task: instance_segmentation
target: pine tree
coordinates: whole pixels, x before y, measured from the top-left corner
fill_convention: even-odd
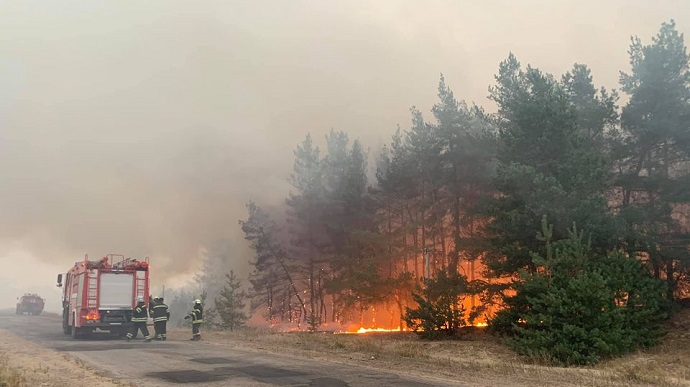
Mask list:
[[[521,354],[557,364],[591,364],[605,358],[622,355],[637,349],[654,345],[662,334],[661,323],[666,319],[663,283],[652,277],[639,260],[629,258],[619,251],[606,254],[596,253],[591,246],[591,239],[573,226],[566,240],[553,241],[553,226],[548,225],[544,216],[539,240],[544,244],[545,255],[533,254],[533,264],[537,270],[530,273],[522,270],[520,280],[516,284],[516,295],[507,298],[507,307],[499,312],[492,322],[492,328],[509,333],[511,339],[509,343]]]
[[[293,170],[290,181],[294,189],[287,201],[288,208],[288,229],[291,235],[290,257],[298,264],[299,271],[294,273],[301,282],[301,286],[306,298],[304,321],[308,323],[309,329],[313,332],[325,319],[321,300],[322,282],[320,276],[326,265],[324,254],[330,243],[324,224],[323,214],[325,206],[324,170],[319,148],[315,146],[309,134],[295,152],[295,158]]]
[[[623,109],[621,119],[622,128],[615,154],[617,161],[620,211],[625,223],[631,225],[627,235],[628,247],[631,252],[641,251],[648,254],[656,278],[666,278],[670,299],[677,286],[677,282],[690,263],[688,248],[690,240],[690,225],[682,220],[690,202],[690,170],[686,167],[690,151],[690,59],[682,35],[676,30],[675,23],[671,21],[662,25],[660,30],[649,45],[643,45],[639,38],[633,38],[629,51],[632,70],[629,74],[621,73],[621,87],[631,98]]]
[[[416,282],[420,277],[421,269],[419,257],[421,248],[420,230],[423,224],[420,220],[416,177],[409,148],[405,146],[403,133],[398,126],[389,146],[385,146],[381,151],[376,166],[376,185],[370,189],[377,228],[380,238],[381,253],[379,257],[382,265],[388,265],[388,289],[386,293],[390,295],[389,301],[397,310],[397,323],[403,329],[405,306],[413,303],[410,290],[414,288]]]
[[[212,243],[208,249],[204,252],[202,267],[200,272],[195,278],[199,288],[207,293],[207,297],[211,300],[215,300],[223,286],[225,279],[223,273],[231,267],[233,258],[236,254],[237,249],[233,245],[228,239],[218,239]],[[205,305],[205,308],[213,307],[215,305]]]
[[[277,224],[269,217],[267,213],[255,204],[250,202],[247,206],[248,212],[248,220],[239,222],[247,240],[251,243],[251,248],[255,251],[254,269],[250,276],[251,290],[250,288],[251,309],[264,308],[264,315],[270,323],[278,320],[295,322],[300,323],[302,318],[307,315],[304,301],[294,279],[297,270],[278,240],[277,234],[278,230]]]
[[[249,317],[245,313],[245,300],[247,297],[245,291],[241,290],[242,284],[232,269],[229,274],[226,274],[226,281],[225,285],[221,290],[218,298],[215,299],[215,307],[220,319],[220,327],[224,329],[229,329],[232,331],[244,325]]]
[[[335,296],[337,313],[341,321],[345,320],[345,315],[356,310],[361,312],[375,303],[380,303],[388,297],[385,278],[382,278],[382,269],[385,265],[385,252],[374,221],[374,209],[372,200],[367,190],[368,184],[366,173],[367,169],[367,156],[358,140],[354,141],[350,147],[347,135],[341,132],[331,132],[331,136],[327,137],[329,153],[324,159],[328,184],[326,188],[328,231],[331,243],[329,264],[330,274],[326,284],[328,292]]]
[[[462,304],[465,298],[470,296],[471,290],[465,276],[460,275],[456,272],[448,274],[445,270],[440,270],[435,278],[425,281],[424,288],[418,287],[417,292],[413,293],[413,299],[418,304],[416,308],[406,308],[405,317],[406,322],[411,329],[425,339],[436,339],[455,336],[459,333],[460,329],[467,324],[466,312]]]
[[[499,129],[498,167],[493,184],[498,194],[489,198],[486,213],[491,220],[486,229],[491,247],[487,251],[485,262],[496,277],[511,277],[521,269],[536,270],[530,254],[543,248],[532,230],[539,229],[540,218],[547,214],[554,222],[554,233],[558,239],[566,236],[569,225],[574,221],[588,229],[607,230],[596,236],[593,245],[596,249],[607,249],[616,245],[612,219],[607,209],[606,193],[611,166],[600,144],[605,128],[615,117],[614,98],[604,91],[596,93],[587,69],[578,65],[559,82],[552,76],[529,66],[524,71],[516,58],[511,54],[500,66],[496,86],[491,88],[491,97],[498,105],[499,110],[496,119]]]
[[[440,156],[444,145],[438,138],[438,134],[434,126],[425,122],[422,113],[415,108],[412,108],[412,127],[407,133],[405,140],[406,153],[409,158],[408,163],[412,173],[407,181],[410,186],[409,189],[413,194],[411,207],[417,211],[414,215],[414,223],[419,233],[419,241],[418,250],[414,253],[418,255],[425,249],[429,249],[432,260],[446,263],[448,256],[448,240],[444,237],[449,230],[444,219],[448,211],[441,199],[441,194],[444,188],[444,166]]]

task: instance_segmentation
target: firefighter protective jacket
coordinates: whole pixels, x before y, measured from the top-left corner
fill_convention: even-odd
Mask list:
[[[133,310],[132,317],[131,321],[134,323],[139,322],[147,322],[148,318],[148,316],[146,306],[144,303],[139,303]]]
[[[163,303],[161,303],[154,306],[153,309],[152,317],[154,322],[168,321],[170,315],[169,310],[167,305]]]
[[[193,310],[190,312],[190,316],[193,324],[198,324],[203,323],[203,311],[201,307],[195,305]]]

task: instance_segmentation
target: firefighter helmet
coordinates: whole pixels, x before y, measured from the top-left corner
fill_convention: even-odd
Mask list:
[[[138,296],[137,298],[137,302],[144,302],[144,297],[142,296]]]
[[[196,304],[201,304],[201,300],[199,299],[197,299],[193,302]]]

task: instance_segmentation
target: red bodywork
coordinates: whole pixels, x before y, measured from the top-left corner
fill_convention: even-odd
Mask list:
[[[62,298],[63,306],[63,329],[65,334],[71,334],[74,338],[78,335],[90,333],[97,329],[108,331],[118,334],[124,334],[128,329],[131,323],[131,310],[136,304],[136,298],[143,297],[147,302],[149,298],[149,260],[147,256],[144,260],[127,259],[122,255],[110,254],[100,260],[96,261],[89,260],[87,255],[83,261],[79,261],[66,273]],[[115,306],[101,301],[108,299],[119,298],[120,303]],[[117,287],[105,284],[112,282],[114,278]],[[58,278],[58,286],[62,286],[61,274]],[[127,281],[131,281],[131,289],[128,289]]]

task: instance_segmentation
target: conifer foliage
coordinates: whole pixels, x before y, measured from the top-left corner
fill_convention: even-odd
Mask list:
[[[295,150],[291,187],[280,213],[269,213],[250,202],[247,219],[239,223],[255,253],[249,291],[251,306],[272,323],[283,323],[314,331],[331,326],[408,328],[427,338],[457,337],[465,326],[481,321],[507,336],[518,353],[560,364],[587,364],[654,344],[662,333],[660,326],[671,304],[690,289],[690,75],[690,55],[673,21],[664,24],[649,45],[634,37],[629,50],[631,70],[621,73],[621,90],[630,98],[619,108],[617,93],[594,84],[596,70],[579,63],[560,76],[521,63],[513,53],[500,63],[488,96],[498,110],[493,114],[459,99],[442,74],[438,84],[438,98],[428,117],[413,106],[409,128],[398,127],[387,145],[372,151],[343,131],[332,130],[322,139],[307,135]]]
[[[245,312],[246,303],[245,301],[247,296],[245,291],[243,291],[241,282],[232,269],[229,274],[226,274],[226,281],[225,285],[220,292],[219,297],[215,299],[215,305],[220,321],[220,327],[224,329],[228,329],[232,331],[239,328],[245,324],[248,318]]]
[[[516,286],[516,295],[507,299],[509,307],[499,312],[493,323],[495,328],[503,330],[511,335],[510,342],[517,351],[528,356],[558,364],[587,364],[594,363],[601,359],[618,355],[655,344],[661,335],[661,323],[666,317],[666,305],[663,283],[653,277],[640,261],[628,258],[620,251],[604,254],[596,253],[591,246],[591,239],[582,231],[573,226],[567,238],[559,241],[553,241],[553,228],[544,218],[539,239],[544,244],[545,256],[533,254],[532,259],[536,269],[532,272],[522,271]]]

